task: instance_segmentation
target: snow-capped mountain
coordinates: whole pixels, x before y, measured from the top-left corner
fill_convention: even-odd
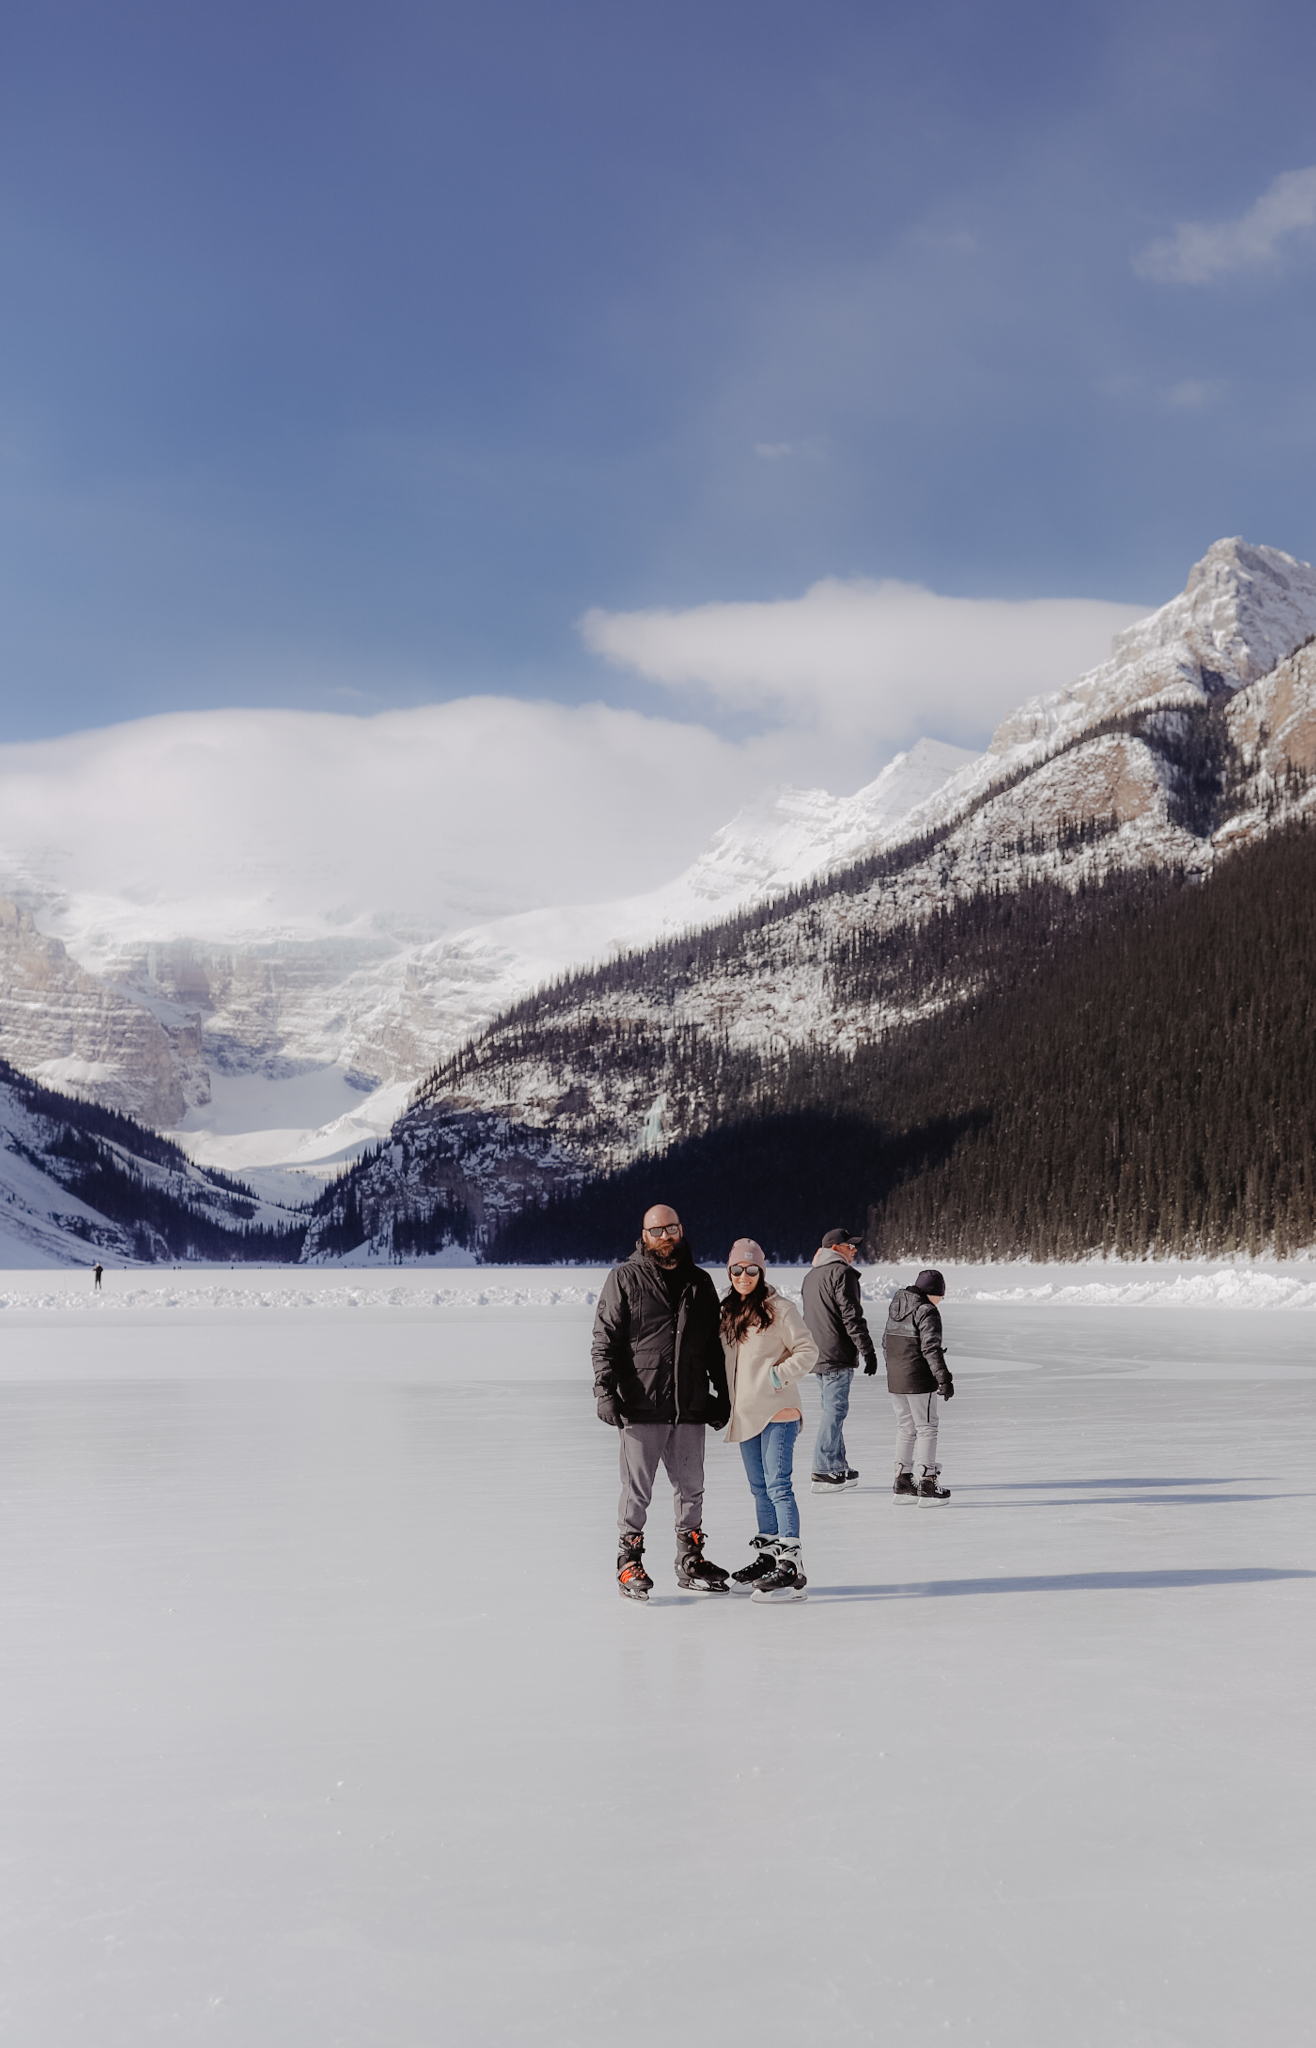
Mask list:
[[[986,754],[965,764],[895,824],[874,830],[859,861],[827,872],[775,910],[711,925],[687,943],[661,944],[543,991],[435,1075],[357,1191],[364,1215],[420,1214],[433,1197],[495,1222],[555,1184],[559,1189],[704,1128],[718,1116],[717,1092],[755,1087],[755,1063],[815,1044],[845,1051],[972,994],[972,972],[941,963],[922,992],[893,975],[891,1000],[874,997],[872,975],[856,981],[847,964],[888,943],[899,953],[916,949],[922,928],[947,906],[1049,880],[1071,891],[1121,870],[1173,870],[1205,877],[1230,852],[1316,802],[1316,571],[1286,555],[1234,539],[1217,543],[1193,571],[1185,592],[1117,643],[1109,663],[1005,719]],[[716,1054],[694,1057],[701,1038]]]
[[[823,1029],[844,1043],[874,1029],[874,1019],[837,1006],[817,969],[817,946],[836,931],[897,929],[953,899],[1054,871],[1072,878],[1117,863],[1207,865],[1232,838],[1260,827],[1243,806],[1204,836],[1188,795],[1199,715],[1232,702],[1230,734],[1263,762],[1294,763],[1305,745],[1306,667],[1283,665],[1316,629],[1316,571],[1277,550],[1219,541],[1193,570],[1183,593],[1115,641],[1109,662],[1009,715],[981,757],[925,739],[852,797],[784,787],[751,796],[679,877],[654,890],[598,902],[479,918],[438,935],[352,892],[350,841],[292,888],[275,873],[277,838],[268,819],[279,795],[266,769],[240,782],[253,734],[242,722],[159,721],[148,736],[167,827],[120,862],[114,895],[95,885],[97,835],[112,813],[95,808],[116,756],[88,756],[80,859],[38,840],[40,780],[25,825],[10,803],[0,880],[14,907],[0,917],[0,1051],[28,1070],[174,1130],[198,1160],[241,1174],[289,1165],[322,1175],[388,1133],[414,1083],[515,1003],[564,974],[813,888],[792,929],[814,937],[784,950],[770,977],[733,961],[682,988],[682,1017],[744,1045],[795,1042]],[[395,863],[409,871],[439,857],[424,839],[423,776],[434,772],[436,740],[414,716],[389,737],[386,772],[397,779],[402,830]],[[250,833],[243,848],[212,857],[214,897],[206,897],[207,860],[189,843],[179,794],[199,748],[215,785],[244,789],[234,831]],[[501,1081],[484,1102],[555,1104],[563,1092],[550,1076]],[[864,860],[879,862],[868,881],[817,894],[817,881]],[[433,900],[477,902],[481,877],[467,852],[468,874]],[[1284,734],[1254,708],[1265,688],[1289,706]],[[384,904],[388,865],[376,846],[366,865]],[[351,753],[333,765],[339,801],[350,802]],[[299,757],[323,742],[313,721],[289,740]],[[177,875],[157,874],[172,831],[180,849]],[[648,1013],[671,1012],[671,991],[658,989]],[[620,1014],[621,997],[595,991],[605,1011]],[[336,890],[341,911],[307,911]]]
[[[145,906],[142,937],[134,937],[126,903],[52,888],[48,862],[11,856],[6,873],[20,900],[0,912],[0,1049],[25,1070],[171,1129],[199,1161],[241,1173],[288,1165],[313,1171],[350,1156],[388,1131],[414,1082],[512,1002],[567,969],[770,898],[860,851],[975,757],[962,749],[927,739],[891,762],[872,783],[850,798],[781,786],[751,800],[674,882],[641,896],[498,918],[437,940],[411,939],[357,916],[339,936],[279,925],[225,939],[204,904],[187,936],[161,937],[157,904]]]

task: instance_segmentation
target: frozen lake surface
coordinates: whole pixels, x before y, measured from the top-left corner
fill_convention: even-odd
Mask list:
[[[1316,1831],[1316,1320],[1295,1297],[1232,1308],[1216,1292],[1174,1304],[1056,1299],[1070,1282],[1116,1284],[1101,1270],[953,1279],[944,1321],[960,1388],[942,1429],[947,1509],[897,1509],[890,1500],[890,1413],[877,1382],[857,1381],[849,1441],[862,1486],[840,1500],[801,1496],[808,1603],[772,1609],[677,1595],[663,1489],[650,1519],[651,1603],[623,1604],[613,1588],[616,1439],[594,1419],[585,1363],[596,1273],[114,1274],[93,1304],[87,1275],[0,1274],[0,1528],[5,1664],[0,1713],[5,1805],[0,2039],[35,2048],[137,2048],[154,2041],[264,2048],[593,2048],[959,2041],[1008,2048],[1215,2048],[1316,2038],[1311,1929]],[[706,1520],[714,1559],[738,1567],[753,1523],[738,1454],[710,1437]],[[807,1472],[815,1403],[812,1387],[797,1479]]]

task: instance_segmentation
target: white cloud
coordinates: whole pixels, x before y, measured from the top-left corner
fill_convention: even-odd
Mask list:
[[[0,747],[0,890],[39,905],[38,926],[81,944],[89,932],[230,939],[264,931],[299,936],[366,928],[377,913],[430,934],[537,906],[634,894],[675,874],[738,805],[745,750],[690,725],[613,708],[477,698],[374,716],[247,709],[173,714],[44,742]],[[757,788],[786,764],[758,753],[749,770]]]
[[[950,598],[904,582],[826,579],[796,600],[710,603],[687,611],[588,612],[579,625],[588,646],[611,662],[671,688],[701,686],[725,706],[789,728],[847,733],[857,754],[875,744],[894,745],[919,734],[983,739],[1006,712],[1031,695],[1060,687],[1108,656],[1112,636],[1146,615],[1150,607],[1086,600],[1011,601]]]
[[[1166,283],[1204,283],[1223,275],[1275,262],[1281,253],[1281,244],[1291,236],[1316,226],[1316,166],[1282,173],[1241,217],[1227,222],[1181,224],[1172,236],[1153,242],[1135,258],[1134,269],[1147,278]]]
[[[847,794],[871,778],[897,745],[923,733],[981,741],[1002,713],[1041,689],[1059,687],[1106,653],[1111,634],[1141,615],[1139,608],[1088,602],[997,603],[940,598],[913,585],[829,582],[783,604],[709,605],[689,613],[590,614],[589,644],[664,684],[701,684],[718,706],[747,709],[752,733],[720,735],[688,716],[486,697],[370,716],[255,709],[170,714],[48,741],[0,746],[0,894],[16,894],[89,965],[105,959],[120,941],[188,937],[211,943],[369,934],[380,920],[396,931],[428,936],[543,906],[612,900],[651,890],[674,877],[746,799],[779,781]]]

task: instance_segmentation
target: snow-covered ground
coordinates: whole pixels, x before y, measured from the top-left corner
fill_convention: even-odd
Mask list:
[[[1316,1679],[1316,1324],[1221,1294],[1137,1305],[1127,1275],[1098,1268],[950,1273],[946,1336],[961,1385],[943,1425],[947,1509],[896,1509],[889,1496],[889,1411],[875,1382],[857,1382],[848,1445],[863,1482],[841,1500],[801,1497],[809,1602],[782,1610],[677,1595],[663,1488],[651,1524],[655,1595],[645,1609],[621,1603],[612,1585],[616,1441],[592,1416],[586,1361],[595,1271],[110,1273],[98,1302],[86,1274],[0,1274],[0,1529],[3,1533],[3,2033],[26,2048],[135,2048],[152,2039],[253,2048],[506,2048],[960,2041],[1016,2048],[1209,2048],[1315,2035],[1310,1913],[1316,1786],[1309,1722]],[[734,1567],[752,1527],[738,1456],[709,1439],[710,1553]],[[1125,1291],[1114,1306],[1058,1298],[1101,1275]],[[1195,1276],[1152,1266],[1134,1270],[1172,1290]]]

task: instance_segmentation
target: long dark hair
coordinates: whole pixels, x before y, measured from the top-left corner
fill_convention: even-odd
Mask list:
[[[720,1333],[729,1342],[739,1344],[752,1326],[764,1330],[770,1328],[773,1320],[770,1299],[773,1290],[768,1286],[765,1272],[761,1269],[754,1289],[748,1296],[742,1296],[732,1287],[721,1299]]]

